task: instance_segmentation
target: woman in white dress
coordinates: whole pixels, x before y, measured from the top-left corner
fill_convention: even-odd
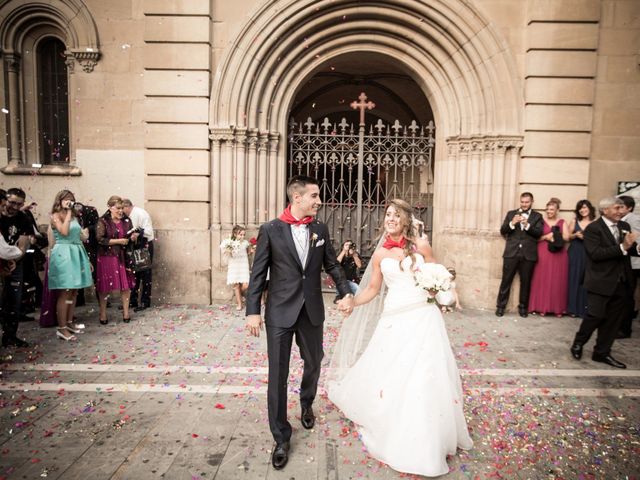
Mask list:
[[[460,378],[440,310],[436,303],[428,303],[429,295],[415,284],[413,269],[421,263],[434,261],[428,241],[412,223],[411,207],[404,200],[391,200],[386,212],[384,222],[384,243],[374,252],[363,281],[365,285],[354,299],[357,307],[351,316],[345,319],[331,362],[327,386],[329,397],[342,412],[357,425],[363,442],[371,456],[387,464],[397,471],[433,477],[445,474],[449,471],[445,456],[456,453],[457,448],[470,449],[472,445],[463,412],[463,398]],[[367,331],[374,332],[367,343]]]

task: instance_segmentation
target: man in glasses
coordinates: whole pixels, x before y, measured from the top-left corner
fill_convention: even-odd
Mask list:
[[[24,286],[24,265],[22,259],[17,261],[14,269],[6,279],[2,294],[2,306],[1,317],[3,329],[2,346],[28,347],[28,343],[18,338],[17,333],[20,318],[22,314],[22,298]],[[21,209],[24,204],[26,196],[25,192],[19,188],[12,188],[7,191],[7,202],[0,216],[0,233],[9,245],[16,245],[25,243],[25,237],[33,236],[33,230],[28,218]]]

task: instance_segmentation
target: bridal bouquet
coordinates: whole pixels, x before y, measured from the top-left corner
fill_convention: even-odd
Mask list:
[[[220,245],[220,249],[226,254],[233,256],[243,249],[248,247],[248,242],[245,240],[236,240],[229,238],[222,241]]]
[[[429,296],[429,303],[436,303],[436,296],[441,292],[445,292],[449,291],[453,277],[449,271],[443,265],[434,263],[423,263],[417,266],[414,272],[414,276],[417,286],[428,292]]]

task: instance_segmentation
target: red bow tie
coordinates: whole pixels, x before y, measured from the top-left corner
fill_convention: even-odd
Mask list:
[[[288,205],[286,209],[283,211],[279,217],[279,219],[288,224],[293,225],[305,225],[310,223],[314,220],[312,216],[307,216],[301,219],[298,219],[292,215],[291,210],[291,205]]]
[[[396,241],[387,236],[385,241],[382,246],[386,249],[397,248],[404,248],[406,243],[404,236],[401,237],[399,241]]]

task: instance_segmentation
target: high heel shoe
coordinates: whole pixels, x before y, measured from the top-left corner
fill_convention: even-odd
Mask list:
[[[73,324],[67,324],[67,326],[65,328],[72,333],[75,334],[81,333],[82,331],[79,327]]]
[[[108,319],[99,319],[100,324],[103,325],[107,325],[108,323]]]
[[[56,336],[61,339],[67,341],[73,341],[77,339],[73,334],[66,336],[62,331],[68,329],[65,327],[61,328],[57,328],[56,331]]]
[[[125,319],[124,315],[122,319],[124,323],[130,323],[131,319],[130,317],[126,318]]]

